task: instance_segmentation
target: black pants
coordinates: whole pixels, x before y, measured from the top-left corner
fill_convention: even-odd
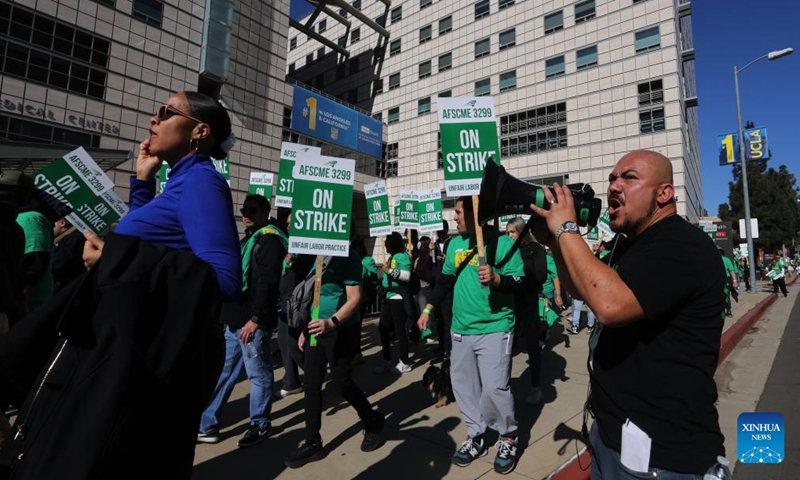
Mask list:
[[[450,333],[452,322],[452,305],[453,297],[451,292],[447,297],[440,305],[439,309],[434,310],[434,314],[436,317],[436,333],[439,340],[439,344],[444,352],[448,356],[452,346]]]
[[[364,394],[351,377],[352,360],[357,352],[360,341],[359,329],[357,325],[341,326],[326,335],[317,338],[317,345],[313,347],[306,340],[305,347],[305,404],[306,438],[308,442],[321,441],[322,394],[321,390],[328,362],[331,364],[332,384],[333,390],[344,398],[356,411],[368,430],[377,420],[377,415]]]
[[[787,290],[784,277],[783,277],[773,280],[773,292],[778,293],[779,288],[781,292],[785,296],[787,296]]]
[[[282,383],[282,389],[289,390],[295,389],[301,386],[298,369],[298,367],[305,369],[304,364],[304,355],[297,345],[301,330],[290,328],[285,321],[278,320],[278,343],[285,372]]]
[[[384,301],[378,326],[382,348],[382,355],[384,360],[388,362],[392,360],[390,334],[393,328],[396,335],[400,353],[399,359],[405,364],[409,364],[409,348],[406,324],[408,315],[407,315],[404,301],[400,299],[391,299]]]

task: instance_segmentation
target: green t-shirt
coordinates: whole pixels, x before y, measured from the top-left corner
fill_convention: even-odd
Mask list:
[[[368,279],[373,278],[377,279],[378,269],[375,261],[373,257],[369,256],[364,256],[361,261],[362,269],[362,282],[365,283]]]
[[[31,312],[46,302],[53,296],[54,288],[54,282],[51,269],[54,250],[54,240],[53,223],[43,214],[31,211],[18,214],[17,221],[25,233],[25,246],[24,253],[44,252],[48,253],[50,258],[47,264],[45,273],[32,289],[28,307]]]
[[[547,298],[552,298],[555,292],[554,279],[558,279],[557,267],[554,259],[549,252],[546,255],[547,279],[544,284],[542,290],[542,294]]]
[[[721,256],[725,270],[726,276],[727,278],[731,278],[731,270],[735,271],[736,269],[731,259],[724,255]]]
[[[455,334],[474,335],[513,331],[515,318],[514,309],[515,301],[513,293],[498,290],[492,287],[483,288],[478,277],[478,258],[476,254],[459,276],[454,287],[452,329]],[[477,247],[475,236],[462,236],[453,237],[448,246],[446,259],[441,272],[445,275],[454,275],[462,261]],[[496,273],[506,276],[524,277],[524,265],[518,250],[503,268],[495,269]],[[510,237],[500,236],[498,240],[495,258],[500,259],[504,258],[514,242]]]
[[[327,319],[334,315],[339,308],[347,302],[345,286],[361,285],[361,264],[359,256],[351,249],[348,257],[333,257],[323,272],[320,299],[320,318]],[[341,325],[349,325],[361,322],[360,310],[356,309],[353,315],[346,320],[342,319]],[[316,261],[312,269],[316,269]]]
[[[397,270],[410,273],[412,269],[410,257],[407,252],[403,252],[392,255],[388,261],[389,263],[389,271],[383,275],[382,282],[382,286],[387,289],[394,286],[403,285],[408,285],[408,281],[402,282],[398,280],[390,279],[390,275],[392,271]],[[387,299],[395,296],[400,297],[397,293],[389,292],[387,290],[386,297]]]

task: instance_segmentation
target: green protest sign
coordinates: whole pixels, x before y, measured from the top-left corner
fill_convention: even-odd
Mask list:
[[[321,149],[317,147],[306,146],[287,142],[282,142],[278,174],[278,180],[275,204],[278,207],[282,207],[291,208],[294,189],[293,171],[295,159],[303,157],[316,156],[320,155]]]
[[[419,222],[419,231],[424,233],[435,232],[442,229],[442,208],[441,191],[438,189],[423,190],[418,192],[419,198],[418,206]]]
[[[610,218],[607,207],[603,212],[599,219],[596,227],[598,231],[598,241],[601,237],[605,242],[614,238],[615,234],[611,229],[610,222]]]
[[[364,186],[367,207],[369,231],[369,235],[372,237],[387,235],[392,232],[392,222],[390,216],[389,200],[385,181],[379,181]]]
[[[520,217],[526,224],[530,217],[530,215],[504,215],[499,217],[499,227],[501,231],[505,231],[506,228],[509,221],[516,217]]]
[[[33,176],[35,186],[44,192],[45,200],[58,212],[64,204],[72,211],[66,218],[79,230],[89,230],[98,234],[106,230],[109,226],[127,213],[128,208],[113,191],[114,185],[83,148],[78,148],[36,172]]]
[[[453,197],[468,195],[479,195],[482,176],[486,162],[491,158],[500,164],[500,153],[493,97],[479,97],[477,98],[441,98],[437,100],[443,159],[445,185],[448,196]]]
[[[319,156],[315,158],[298,158],[295,162],[292,174],[294,181],[294,193],[292,202],[291,233],[289,240],[289,253],[340,256],[348,256],[349,252],[352,203],[355,174],[355,160]]]
[[[402,233],[405,229],[400,226],[400,196],[395,196],[393,199],[393,231]]]
[[[417,206],[419,198],[418,192],[414,191],[402,191],[400,197],[399,222],[399,226],[405,229],[419,229],[419,214]]]
[[[172,169],[167,162],[162,162],[162,164],[157,175],[158,181],[156,191],[158,195],[163,192],[169,179],[169,175]],[[211,159],[215,169],[220,173],[230,186],[230,163],[229,158],[227,155],[226,158],[221,160]]]
[[[250,175],[248,194],[254,194],[263,196],[270,200],[272,196],[272,192],[274,176],[272,173],[260,172],[251,172]]]

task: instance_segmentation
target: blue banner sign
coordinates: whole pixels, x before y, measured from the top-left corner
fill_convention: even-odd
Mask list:
[[[297,132],[305,134],[323,141],[333,143],[349,149],[361,152],[376,158],[382,158],[382,123],[369,116],[356,111],[316,93],[295,85],[291,121],[291,129]]]
[[[744,130],[745,146],[745,156],[748,161],[755,160],[765,160],[769,158],[769,152],[767,140],[767,130],[764,126],[755,128]],[[719,163],[721,166],[739,163],[739,148],[738,135],[735,133],[729,133],[718,136],[718,141]]]

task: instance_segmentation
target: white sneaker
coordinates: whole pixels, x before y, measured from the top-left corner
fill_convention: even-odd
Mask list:
[[[287,389],[281,389],[280,392],[280,396],[284,398],[288,396],[301,393],[303,391],[303,387],[302,386],[294,389],[285,390]]]
[[[405,364],[401,361],[398,361],[397,365],[393,368],[398,372],[402,374],[403,373],[408,373],[412,371],[412,367],[409,365]]]

